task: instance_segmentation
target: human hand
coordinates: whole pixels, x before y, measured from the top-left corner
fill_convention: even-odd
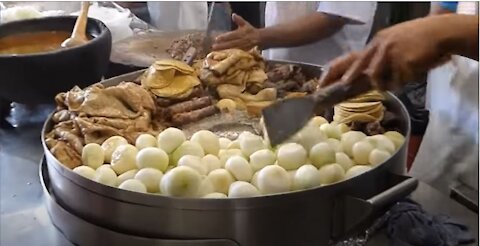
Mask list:
[[[232,48],[238,48],[248,50],[260,44],[260,31],[242,18],[242,17],[236,14],[232,14],[232,21],[239,27],[235,30],[221,35],[215,38],[212,50],[222,50]]]
[[[407,83],[422,77],[428,70],[444,62],[449,59],[448,45],[446,33],[457,27],[433,17],[429,17],[406,22],[390,27],[379,32],[365,50],[358,53],[351,53],[333,60],[329,65],[329,68],[323,77],[320,83],[320,88],[338,81],[354,82],[360,76],[366,75],[377,88],[382,90],[391,89],[395,89],[402,86]]]

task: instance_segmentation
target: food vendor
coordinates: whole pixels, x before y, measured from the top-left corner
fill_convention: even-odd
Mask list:
[[[265,12],[265,28],[255,28],[238,15],[233,15],[232,18],[239,28],[234,31],[218,36],[212,48],[218,50],[229,48],[242,48],[247,49],[257,45],[264,50],[263,56],[267,59],[287,60],[320,64],[324,64],[339,55],[363,48],[370,33],[376,8],[376,2],[267,2]]]
[[[428,78],[427,105],[430,111],[430,119],[427,129],[411,171],[412,175],[448,194],[451,187],[461,182],[466,184],[478,190],[478,57],[478,35],[479,21],[477,4],[476,9],[476,16],[451,14],[432,16],[402,23],[380,31],[366,49],[359,53],[352,53],[336,59],[330,63],[329,70],[322,80],[322,87],[340,79],[351,79],[360,74],[368,76],[373,83],[384,89],[392,89],[400,87],[410,81],[414,81],[421,75],[444,62],[450,61],[443,66],[430,71]],[[459,3],[459,7],[464,3]]]

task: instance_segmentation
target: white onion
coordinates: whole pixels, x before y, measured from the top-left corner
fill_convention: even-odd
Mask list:
[[[222,168],[222,164],[217,156],[210,154],[208,154],[202,158],[202,164],[208,168],[208,173],[214,170]]]
[[[238,138],[237,140],[231,141],[228,145],[226,149],[240,149],[240,144]]]
[[[390,139],[395,145],[396,149],[399,149],[401,147],[405,140],[405,137],[403,135],[396,131],[389,131],[384,133],[384,135]]]
[[[339,129],[331,124],[324,124],[320,126],[320,130],[329,138],[340,139],[341,137],[341,133]]]
[[[307,157],[307,152],[300,144],[294,143],[288,143],[283,145],[278,149],[277,154],[277,159],[278,165],[282,167],[287,170],[290,170],[297,169],[302,165],[306,163]]]
[[[203,163],[201,158],[197,156],[191,155],[183,155],[178,161],[177,167],[178,166],[187,166],[193,169],[199,173],[201,175],[207,175],[208,173],[208,166]]]
[[[73,173],[74,172],[88,179],[93,180],[95,176],[95,170],[92,168],[88,166],[78,166],[73,169]]]
[[[225,169],[229,171],[235,178],[236,180],[241,181],[250,181],[252,177],[253,173],[253,171],[247,160],[242,157],[238,156],[232,156],[226,161],[225,165]]]
[[[320,183],[323,184],[330,184],[338,182],[344,179],[345,175],[345,171],[344,170],[339,164],[335,163],[331,164],[330,164],[322,166],[319,170]]]
[[[372,169],[370,166],[366,165],[357,165],[352,167],[346,172],[345,177],[347,179],[352,178],[359,175],[364,173]]]
[[[138,152],[138,151],[135,146],[129,144],[123,145],[118,146],[116,150],[112,153],[111,167],[118,175],[122,174],[127,171],[138,168],[137,167],[136,162],[136,156]]]
[[[340,141],[338,139],[330,138],[325,141],[332,147],[335,152],[343,152],[342,146]]]
[[[104,141],[101,146],[103,148],[104,152],[105,159],[105,163],[111,163],[112,153],[116,150],[118,146],[128,144],[128,141],[124,138],[120,136],[113,136]]]
[[[198,143],[203,149],[205,153],[205,154],[209,154],[218,155],[218,152],[220,148],[220,144],[218,136],[213,133],[213,132],[206,130],[201,130],[194,133],[191,138],[190,141]]]
[[[199,197],[203,197],[207,195],[215,192],[215,188],[213,184],[210,179],[206,178],[204,178],[201,182],[200,186],[197,192],[197,196]]]
[[[215,193],[206,194],[208,195],[203,196],[203,198],[212,199],[220,199],[227,198],[227,195],[223,193],[213,192]]]
[[[352,148],[353,160],[354,160],[356,164],[366,165],[369,164],[369,158],[370,152],[375,148],[367,141],[360,141],[356,143],[355,143]]]
[[[376,166],[384,162],[390,158],[391,156],[392,155],[388,152],[384,150],[375,149],[371,151],[369,155],[369,163],[374,166]]]
[[[163,172],[167,170],[166,169],[169,163],[169,158],[167,154],[162,149],[154,147],[145,147],[139,151],[136,157],[136,164],[139,169],[145,168],[148,167],[155,168]]]
[[[286,192],[290,190],[291,184],[290,178],[288,173],[285,169],[278,165],[269,165],[260,170],[258,176],[257,180],[257,184],[259,189],[262,194],[272,194],[277,193]]]
[[[230,139],[222,137],[223,138],[219,138],[220,149],[227,149],[230,144],[232,141]]]
[[[314,145],[327,139],[326,135],[317,127],[313,126],[307,125],[292,138],[292,142],[298,143],[299,144],[303,146],[306,150],[310,150]]]
[[[186,139],[185,135],[182,130],[181,130],[177,128],[171,127],[162,131],[157,137],[157,144],[159,148],[163,149],[166,153],[170,154],[171,153],[176,149],[184,142],[186,141]]]
[[[354,164],[352,160],[346,154],[342,152],[337,152],[335,155],[335,162],[341,166],[346,171],[351,168]]]
[[[89,143],[82,148],[82,156],[81,156],[83,164],[92,168],[95,169],[99,167],[104,163],[105,157],[103,148],[98,144],[94,143]]]
[[[148,147],[157,147],[157,139],[153,136],[149,134],[141,134],[141,135],[137,137],[135,144],[136,148],[139,150],[141,150]]]
[[[263,149],[255,152],[250,156],[250,163],[252,167],[255,171],[259,170],[268,165],[272,165],[276,161],[276,157],[274,153],[271,150],[267,149]]]
[[[177,197],[194,197],[197,193],[202,179],[199,173],[193,169],[189,167],[185,166],[180,166],[174,168],[166,173],[163,177],[160,182],[160,187],[161,193],[167,195]]]
[[[350,129],[345,123],[341,123],[339,124],[338,124],[335,126],[340,132],[342,134],[347,132],[351,130]]]
[[[260,136],[247,132],[243,132],[245,133],[240,134],[239,139],[238,137],[240,148],[245,156],[249,156],[255,152],[262,149],[265,149],[266,147],[263,140]]]
[[[244,181],[236,181],[230,185],[228,193],[228,197],[233,198],[241,198],[248,197],[259,196],[260,194],[259,190],[256,187],[249,183]]]
[[[328,124],[328,122],[324,117],[320,116],[316,116],[314,117],[310,120],[308,124],[312,126],[319,127],[324,124]]]
[[[230,184],[234,182],[235,180],[231,173],[225,169],[216,169],[209,173],[207,177],[212,183],[214,187],[215,192],[219,192],[224,194],[228,194],[228,191]]]
[[[360,141],[367,137],[366,136],[363,132],[357,131],[350,131],[343,134],[342,133],[341,140],[342,148],[345,153],[351,157],[353,157],[353,155],[352,148],[355,143]]]
[[[129,179],[121,183],[118,188],[126,190],[135,192],[146,193],[147,191],[147,189],[143,183],[137,180],[133,179]]]
[[[253,175],[250,183],[256,187],[258,188],[258,174],[259,172],[258,171],[253,174]]]
[[[153,168],[144,168],[139,170],[136,174],[134,178],[138,180],[144,184],[148,192],[153,193],[159,192],[160,182],[163,176],[163,174],[160,170]]]
[[[132,169],[122,174],[117,177],[117,186],[124,182],[125,181],[130,179],[134,179],[136,174],[138,171],[138,169]]]
[[[321,142],[312,147],[310,151],[309,158],[312,164],[319,168],[324,165],[327,164],[336,162],[335,161],[335,152],[333,148],[327,143],[325,142]]]
[[[171,164],[176,165],[181,157],[186,155],[190,155],[197,156],[201,158],[205,155],[203,150],[201,146],[197,143],[189,141],[185,141],[173,152],[170,165]]]
[[[308,164],[300,167],[296,172],[293,181],[293,187],[295,190],[299,190],[311,188],[315,187],[320,186],[320,175],[318,170],[315,166]]]
[[[244,157],[243,152],[239,149],[227,149],[225,150],[220,150],[219,153],[219,159],[222,167],[224,167],[226,162],[230,157],[235,156],[239,156]]]
[[[396,148],[395,149],[395,144],[387,137],[383,135],[373,135],[375,136],[370,136],[365,139],[376,148],[380,150],[383,150],[388,152],[391,154],[393,154]]]
[[[111,165],[102,165],[95,171],[95,175],[93,180],[99,183],[110,186],[115,186],[117,183],[117,176],[115,172],[110,166]]]

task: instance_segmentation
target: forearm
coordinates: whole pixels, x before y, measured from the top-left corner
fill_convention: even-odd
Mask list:
[[[277,25],[260,29],[260,35],[259,46],[263,49],[282,47],[293,47],[308,44],[329,37],[342,28],[346,21],[346,20],[340,17],[331,16],[318,12],[317,12],[288,23]]]
[[[473,59],[478,60],[478,56],[479,48],[478,44],[479,40],[478,37],[479,23],[478,16],[474,15],[462,15],[453,14],[449,15],[443,15],[436,18],[441,18],[440,22],[444,30],[445,34],[441,43],[443,49],[447,52],[451,54],[459,55]]]

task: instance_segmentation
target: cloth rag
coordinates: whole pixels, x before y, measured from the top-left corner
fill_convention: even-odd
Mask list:
[[[431,215],[425,212],[419,204],[409,199],[404,199],[393,206],[386,215],[386,219],[385,223],[391,246],[455,246],[473,243],[475,239],[466,226],[456,222],[447,216],[442,215],[438,216]]]

